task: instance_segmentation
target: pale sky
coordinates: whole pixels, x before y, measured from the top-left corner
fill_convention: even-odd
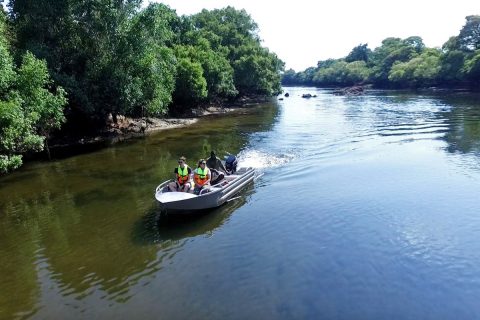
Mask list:
[[[466,15],[480,15],[480,0],[450,0],[444,1],[404,0],[400,1],[376,0],[339,0],[319,1],[307,0],[281,1],[236,0],[152,0],[168,5],[180,15],[197,13],[203,9],[223,8],[229,5],[239,9],[245,9],[259,26],[259,34],[265,47],[276,53],[286,64],[286,69],[292,68],[299,72],[310,66],[316,66],[318,60],[344,57],[356,46],[367,42],[370,50],[380,45],[382,40],[388,37],[405,38],[411,36],[420,36],[428,47],[440,47],[452,36],[457,35],[465,23]]]

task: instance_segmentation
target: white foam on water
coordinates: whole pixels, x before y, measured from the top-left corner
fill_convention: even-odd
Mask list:
[[[251,149],[241,150],[237,157],[238,159],[238,167],[250,167],[258,169],[277,167],[291,161],[295,156],[292,154],[275,154]]]

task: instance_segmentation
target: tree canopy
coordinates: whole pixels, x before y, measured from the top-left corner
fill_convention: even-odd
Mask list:
[[[480,16],[473,15],[466,17],[466,22],[460,31],[458,35],[450,37],[441,48],[427,48],[420,36],[413,36],[403,39],[390,37],[383,40],[380,46],[372,50],[368,48],[368,44],[361,44],[353,48],[349,54],[344,58],[319,61],[316,66],[297,73],[292,69],[283,74],[282,83],[289,85],[340,86],[347,86],[355,84],[369,84],[381,88],[414,88],[436,86],[468,86],[476,90],[480,81]]]
[[[52,132],[64,123],[63,128],[105,124],[104,120],[111,115],[148,116],[160,116],[172,111],[186,111],[198,105],[252,94],[273,95],[281,92],[281,74],[284,64],[276,55],[261,45],[257,25],[246,11],[229,7],[209,11],[205,10],[190,16],[178,16],[174,10],[163,4],[152,3],[142,8],[142,0],[65,0],[8,0],[8,14],[0,9],[0,131],[1,137],[0,156],[3,172],[19,166],[21,154],[30,150],[40,150]]]
[[[281,92],[279,71],[283,70],[284,64],[277,56],[261,46],[258,34],[258,26],[245,10],[237,10],[232,7],[228,7],[223,9],[217,9],[210,11],[204,10],[192,17],[193,25],[200,30],[200,34],[211,43],[213,49],[224,53],[233,69],[235,88],[242,94],[254,93],[259,94],[273,95]]]
[[[8,40],[5,36],[6,32],[5,16],[0,11],[0,173],[5,173],[19,167],[22,163],[22,154],[26,152],[43,150],[45,142],[51,131],[59,128],[64,121],[63,107],[66,103],[66,94],[61,87],[54,88],[48,72],[46,62],[38,59],[28,51],[22,55],[20,65],[16,65],[10,51]]]

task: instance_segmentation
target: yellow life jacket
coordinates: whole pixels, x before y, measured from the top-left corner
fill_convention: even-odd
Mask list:
[[[199,167],[195,170],[194,179],[196,183],[197,184],[201,186],[202,186],[207,182],[208,178],[209,169],[207,167],[204,169],[203,169]]]
[[[179,185],[183,185],[184,183],[188,182],[189,178],[188,170],[188,166],[186,164],[185,167],[183,169],[179,166],[178,165],[177,174],[177,181]]]

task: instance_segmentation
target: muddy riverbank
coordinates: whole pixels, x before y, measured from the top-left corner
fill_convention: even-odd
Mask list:
[[[47,151],[35,154],[26,155],[25,160],[39,159],[60,158],[92,151],[100,149],[116,143],[134,138],[138,138],[147,135],[161,131],[182,128],[193,124],[197,122],[199,118],[212,115],[234,114],[250,107],[266,101],[271,98],[263,96],[249,96],[240,98],[232,102],[226,103],[220,103],[202,106],[192,109],[185,113],[163,118],[150,117],[138,118],[134,118],[120,115],[107,117],[105,125],[94,134],[77,137],[71,137],[67,136],[54,138],[49,141],[49,146],[50,156]]]

